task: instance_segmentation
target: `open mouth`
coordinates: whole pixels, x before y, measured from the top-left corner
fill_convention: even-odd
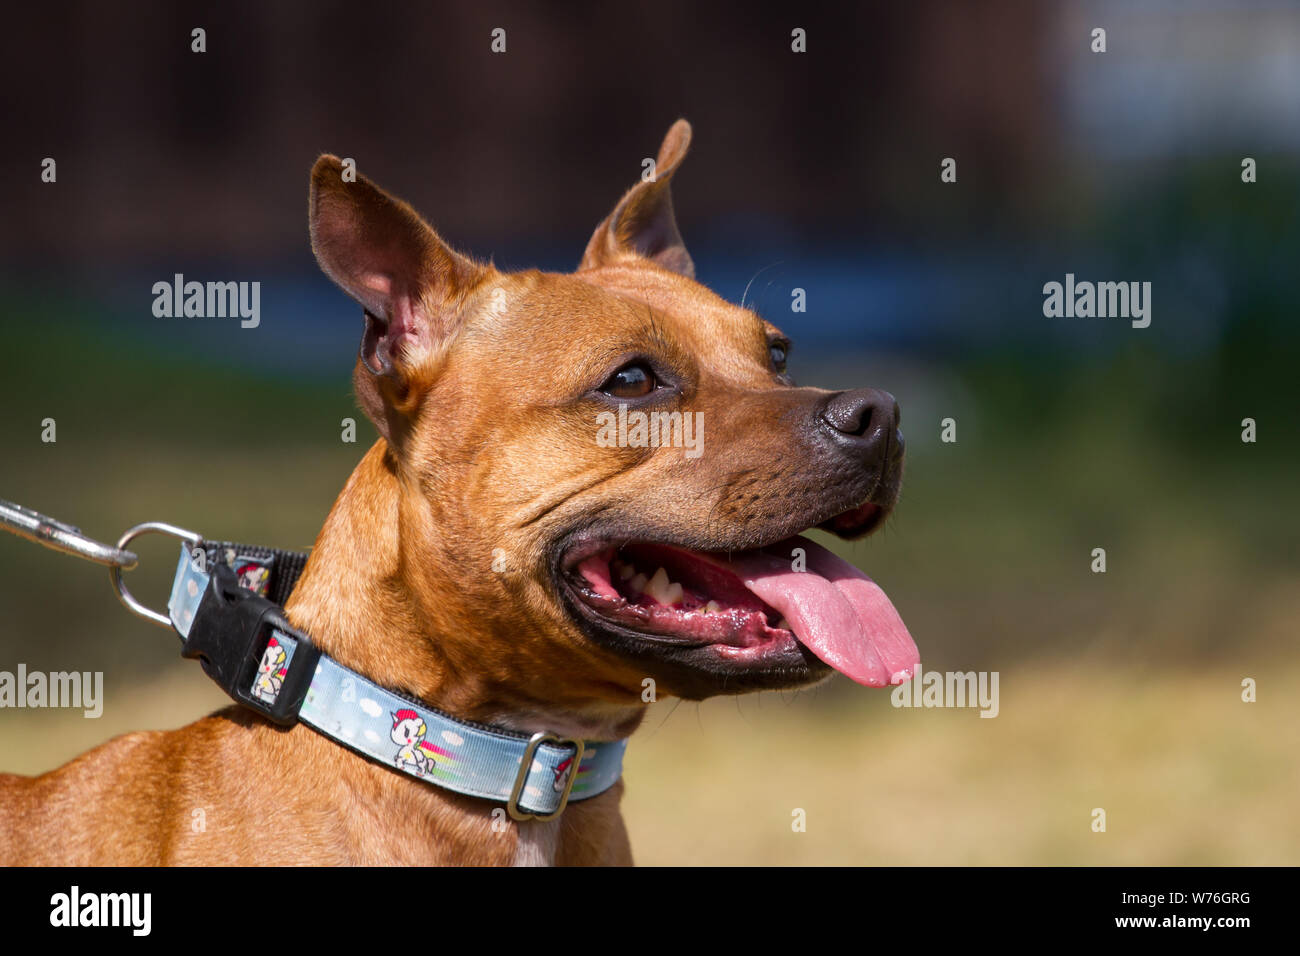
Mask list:
[[[564,567],[564,581],[591,618],[624,636],[631,634],[660,647],[699,652],[722,664],[759,667],[774,661],[798,659],[801,646],[825,664],[863,685],[881,687],[911,679],[920,663],[918,650],[896,610],[878,585],[852,565],[804,537],[795,536],[751,550],[723,552],[693,550],[668,543],[640,540],[585,547],[570,557]],[[843,517],[848,525],[859,526],[878,517],[867,506]]]

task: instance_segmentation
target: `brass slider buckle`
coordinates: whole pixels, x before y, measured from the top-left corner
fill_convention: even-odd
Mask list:
[[[557,817],[565,810],[573,786],[576,779],[586,744],[581,740],[560,738],[552,733],[538,732],[531,737],[520,762],[520,768],[507,805],[507,811],[511,818],[517,821],[539,820],[546,821]],[[537,750],[542,743],[550,743],[562,746],[571,745],[574,749],[566,782],[557,809],[549,815],[544,815],[525,812],[520,809],[519,802],[526,781],[530,773]]]

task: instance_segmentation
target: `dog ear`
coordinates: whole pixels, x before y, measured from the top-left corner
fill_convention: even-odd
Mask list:
[[[628,191],[610,215],[596,228],[579,266],[579,271],[605,265],[629,254],[647,258],[672,271],[694,278],[694,266],[676,225],[669,181],[688,151],[691,137],[691,126],[685,119],[678,119],[663,139],[655,165],[655,178],[651,181],[642,181]]]
[[[313,251],[323,271],[366,310],[354,382],[360,404],[386,439],[393,440],[395,429],[418,398],[418,373],[443,351],[456,331],[461,305],[484,269],[448,247],[409,205],[393,197],[356,172],[354,181],[343,180],[344,166],[337,156],[323,154],[312,168],[309,201],[309,225]]]

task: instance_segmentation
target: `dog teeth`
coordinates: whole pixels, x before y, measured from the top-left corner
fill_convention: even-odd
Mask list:
[[[637,573],[635,567],[629,564],[620,563],[615,567],[620,580],[625,581],[629,580]]]
[[[670,580],[664,568],[660,567],[645,586],[644,591],[657,602],[663,605],[673,605],[681,603],[683,596],[683,588],[681,584]]]
[[[642,573],[637,573],[627,582],[629,590],[634,594],[639,595],[645,591],[647,583],[647,577]]]
[[[704,610],[711,613],[720,611],[722,608],[720,604],[715,600],[709,600],[704,607]]]

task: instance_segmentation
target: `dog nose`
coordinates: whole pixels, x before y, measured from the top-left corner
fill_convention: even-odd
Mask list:
[[[859,389],[835,393],[820,412],[821,422],[830,430],[837,443],[865,461],[901,455],[903,440],[898,430],[900,411],[894,396],[886,391],[875,389]]]

